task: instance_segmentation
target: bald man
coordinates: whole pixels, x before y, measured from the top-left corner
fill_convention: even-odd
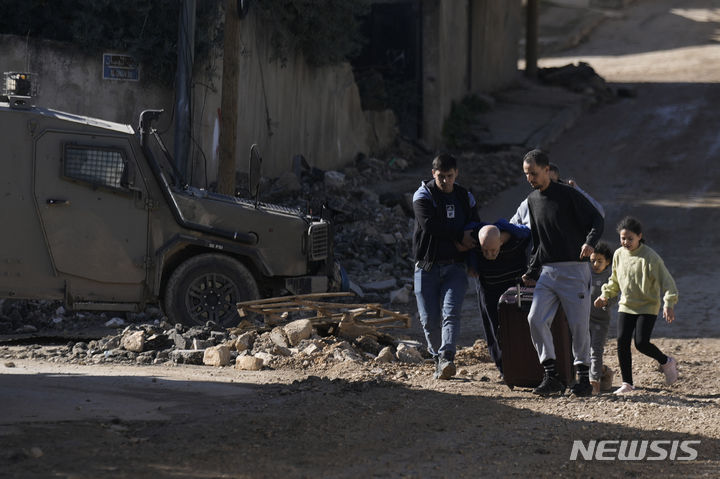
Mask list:
[[[502,375],[502,354],[499,342],[498,331],[499,320],[498,307],[499,298],[509,287],[516,286],[527,266],[530,232],[529,228],[512,224],[501,218],[493,224],[477,224],[474,228],[479,245],[474,254],[470,259],[471,269],[471,275],[475,276],[479,307],[488,348],[491,357]]]

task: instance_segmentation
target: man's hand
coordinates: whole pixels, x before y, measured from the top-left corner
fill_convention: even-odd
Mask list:
[[[602,308],[606,307],[608,303],[607,299],[601,296],[594,301],[594,306],[597,308]]]
[[[468,269],[468,276],[472,277],[473,278],[478,278],[479,276],[478,272],[474,269],[475,268],[470,267]]]
[[[595,251],[593,247],[587,244],[583,244],[581,250],[580,255],[580,259],[587,258],[589,258],[594,252]]]
[[[472,233],[472,230],[465,230],[463,238],[462,243],[455,242],[456,249],[462,252],[467,251],[476,247],[478,243],[477,242]]]
[[[536,285],[536,280],[535,280],[531,278],[526,274],[525,273],[522,277],[522,280],[525,285],[525,286],[532,287]]]
[[[666,321],[669,325],[671,323],[675,320],[675,316],[674,309],[670,307],[665,306],[663,309],[663,316]]]

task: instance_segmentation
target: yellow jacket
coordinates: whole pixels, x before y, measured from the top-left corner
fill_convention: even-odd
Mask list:
[[[665,307],[673,308],[678,300],[678,293],[675,282],[658,254],[649,247],[641,243],[637,249],[630,251],[623,247],[618,248],[614,254],[612,264],[612,273],[606,284],[602,285],[602,297],[609,299],[622,293],[619,303],[619,311],[631,314],[652,314],[657,315],[660,309],[660,294],[665,293],[663,298]]]

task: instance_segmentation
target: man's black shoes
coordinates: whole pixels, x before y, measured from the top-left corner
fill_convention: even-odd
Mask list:
[[[556,375],[545,373],[542,381],[540,385],[533,389],[533,394],[544,396],[550,396],[555,395],[562,396],[564,393],[566,388],[565,386]]]
[[[587,377],[583,377],[576,384],[571,387],[571,395],[577,397],[587,397],[592,395],[593,391],[592,385]]]

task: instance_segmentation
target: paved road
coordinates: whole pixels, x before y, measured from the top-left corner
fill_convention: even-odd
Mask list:
[[[646,241],[662,256],[678,283],[681,298],[677,308],[678,322],[669,327],[659,320],[655,335],[660,336],[685,337],[720,337],[718,284],[720,260],[715,247],[720,226],[720,170],[716,167],[720,147],[720,35],[720,6],[717,1],[703,0],[679,1],[655,0],[635,2],[623,19],[605,21],[587,42],[557,58],[541,59],[541,66],[555,66],[585,60],[613,86],[630,85],[637,91],[637,97],[601,106],[585,116],[550,149],[551,160],[560,165],[562,175],[572,177],[604,205],[607,214],[604,238],[614,246],[618,243],[615,225],[625,215],[634,215],[644,224]],[[526,186],[518,186],[500,197],[486,209],[494,215],[511,210],[529,190]]]

